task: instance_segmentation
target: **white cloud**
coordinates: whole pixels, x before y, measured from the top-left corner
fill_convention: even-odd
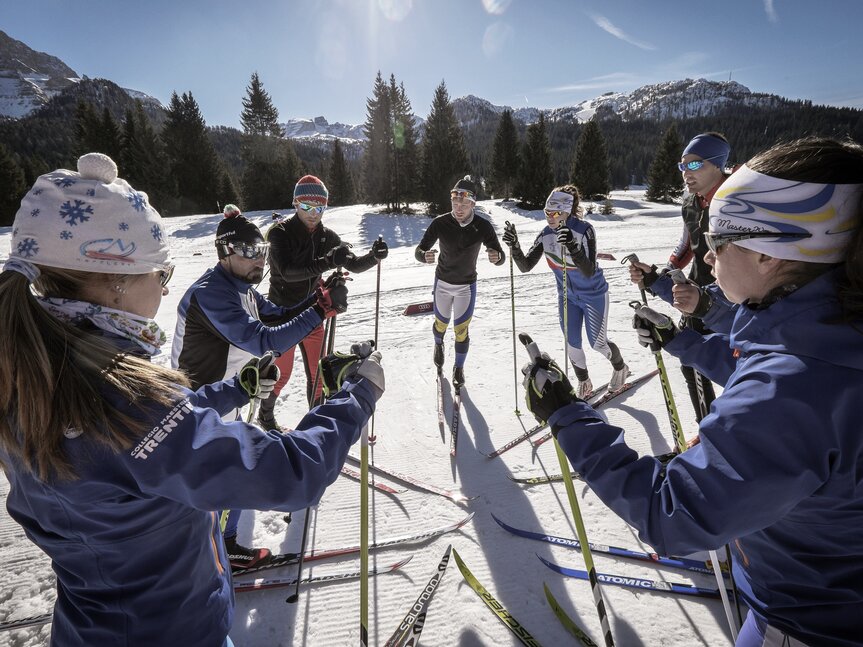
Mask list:
[[[767,15],[769,21],[773,23],[778,23],[779,19],[774,6],[774,0],[763,0],[764,4],[765,11]]]
[[[602,29],[613,36],[630,44],[645,50],[653,50],[657,49],[654,45],[636,40],[628,35],[622,30],[617,27],[609,20],[604,16],[597,14],[590,14],[591,19]],[[771,0],[764,0],[769,2]]]
[[[565,92],[601,89],[637,83],[639,76],[634,73],[626,72],[617,72],[594,77],[570,84],[550,87],[543,90],[545,92]]]

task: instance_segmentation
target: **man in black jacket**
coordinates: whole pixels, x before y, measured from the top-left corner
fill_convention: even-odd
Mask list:
[[[505,255],[493,227],[489,221],[475,214],[476,186],[468,175],[457,182],[451,192],[452,211],[435,218],[429,226],[415,251],[415,258],[420,262],[433,264],[437,262],[433,292],[435,320],[433,324],[433,334],[435,342],[434,362],[440,372],[444,361],[443,337],[452,318],[455,336],[455,354],[453,384],[458,390],[465,382],[463,368],[469,346],[469,336],[468,329],[475,305],[477,275],[476,266],[481,244],[486,246],[489,261],[499,266],[504,263]],[[432,249],[436,241],[440,243],[440,258],[436,259],[437,250]]]
[[[269,244],[270,288],[268,297],[272,302],[289,309],[288,320],[300,313],[298,308],[319,286],[323,272],[341,267],[351,272],[363,272],[373,267],[388,255],[388,247],[383,240],[375,240],[370,251],[364,256],[355,256],[336,233],[322,224],[322,216],[328,205],[328,190],[320,178],[306,174],[296,183],[293,203],[296,213],[285,221],[273,225],[266,234]],[[322,380],[315,378],[323,344],[323,327],[319,326],[299,343],[305,368],[307,383],[307,396],[310,406],[321,401]],[[292,373],[295,352],[293,347],[285,351],[276,361],[281,373],[271,397],[261,403],[258,420],[269,428],[276,424],[274,410],[276,399]]]

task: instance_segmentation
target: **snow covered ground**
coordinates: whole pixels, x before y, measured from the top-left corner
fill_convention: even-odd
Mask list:
[[[575,644],[546,603],[542,585],[546,582],[565,610],[600,645],[602,637],[589,583],[554,574],[536,556],[570,567],[584,568],[580,552],[509,535],[496,524],[490,514],[523,529],[567,537],[577,536],[562,483],[522,487],[507,477],[560,472],[552,442],[534,451],[527,442],[492,460],[482,456],[535,424],[524,405],[522,388],[514,389],[513,337],[509,262],[497,268],[480,255],[477,299],[467,363],[457,459],[449,458],[450,391],[446,393],[447,439],[443,438],[437,423],[430,315],[403,317],[405,305],[430,300],[434,269],[414,261],[413,250],[430,221],[427,217],[374,213],[366,206],[328,210],[323,221],[363,254],[379,234],[391,245],[381,278],[379,341],[387,378],[387,391],[377,407],[373,463],[477,498],[462,505],[410,488],[396,496],[372,491],[370,539],[381,540],[458,521],[472,510],[475,518],[461,530],[418,545],[401,546],[372,553],[370,564],[386,565],[412,554],[413,560],[400,570],[370,580],[369,643],[383,646],[434,572],[449,543],[453,545],[477,578],[542,645]],[[600,262],[610,286],[609,333],[636,376],[656,368],[652,355],[637,344],[628,303],[640,297],[619,259],[635,251],[642,260],[664,264],[682,228],[678,207],[645,203],[640,191],[614,192],[615,214],[588,216],[596,229],[600,251],[613,254],[618,260]],[[279,589],[238,594],[232,638],[239,647],[301,645],[305,647],[358,644],[359,582],[355,581],[303,586],[298,604],[284,603],[291,590]],[[731,640],[720,601],[606,586],[602,590],[617,646],[730,645]],[[430,608],[420,642],[427,647],[513,645],[521,644],[465,582],[452,560]],[[48,562],[3,511],[0,520],[0,622],[51,610],[54,579]],[[156,320],[172,334],[177,305],[186,287],[216,260],[212,242],[219,215],[166,219],[177,270]],[[627,443],[641,453],[660,454],[670,450],[671,436],[658,378],[608,404],[608,420],[625,428]],[[562,361],[563,338],[558,325],[553,276],[542,262],[529,274],[514,273],[516,330],[530,333],[543,350]],[[359,484],[341,476],[326,492],[314,515],[308,545],[320,549],[359,543]],[[374,337],[375,270],[353,276],[348,312],[337,319],[336,348]],[[652,551],[638,541],[635,531],[607,509],[583,482],[575,485],[590,542]],[[279,512],[245,512],[240,524],[240,541],[281,552],[298,550],[303,526],[300,512],[288,526]],[[715,587],[714,578],[595,553],[598,572]],[[524,212],[507,203],[488,201],[479,204],[500,234],[507,219],[515,224],[525,249],[545,223],[541,211]],[[282,424],[294,424],[304,413],[305,378],[298,366],[276,409]],[[686,435],[694,435],[696,424],[676,361],[666,358]],[[48,644],[50,626],[0,633],[0,645],[31,646]],[[594,384],[606,383],[612,367],[598,352],[586,351]],[[312,562],[303,570],[321,574],[359,565],[356,558]],[[447,331],[447,389],[452,367],[452,332]],[[7,254],[11,230],[0,230],[0,251]],[[259,573],[266,577],[291,577],[294,568]],[[248,215],[264,228],[271,220],[268,212]],[[517,345],[517,366],[526,363],[526,352]],[[4,498],[9,485],[0,475],[0,493]]]

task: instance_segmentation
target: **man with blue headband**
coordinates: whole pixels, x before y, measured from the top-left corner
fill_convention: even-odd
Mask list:
[[[680,326],[704,333],[709,333],[699,317],[705,314],[710,305],[708,294],[697,289],[714,282],[710,267],[704,259],[708,249],[704,235],[708,230],[709,207],[713,196],[728,176],[725,171],[730,153],[730,145],[725,137],[717,132],[707,132],[695,136],[684,149],[678,166],[688,193],[682,205],[683,231],[662,272],[657,272],[657,266],[639,262],[630,264],[631,281],[642,285],[653,294],[670,303],[684,313]],[[715,396],[712,383],[687,366],[681,366],[695,411],[697,422],[702,420]],[[677,269],[681,270],[690,264],[687,284],[676,286],[666,272]]]

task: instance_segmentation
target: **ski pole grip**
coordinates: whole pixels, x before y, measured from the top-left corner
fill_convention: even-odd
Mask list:
[[[632,263],[638,263],[639,261],[637,254],[633,253],[631,253],[623,258],[621,261],[621,264]]]
[[[674,284],[684,284],[688,283],[688,282],[683,271],[679,269],[669,270],[668,275],[672,280]]]
[[[531,362],[533,362],[540,357],[541,353],[537,345],[527,333],[519,333],[519,340],[525,347],[528,353]]]

